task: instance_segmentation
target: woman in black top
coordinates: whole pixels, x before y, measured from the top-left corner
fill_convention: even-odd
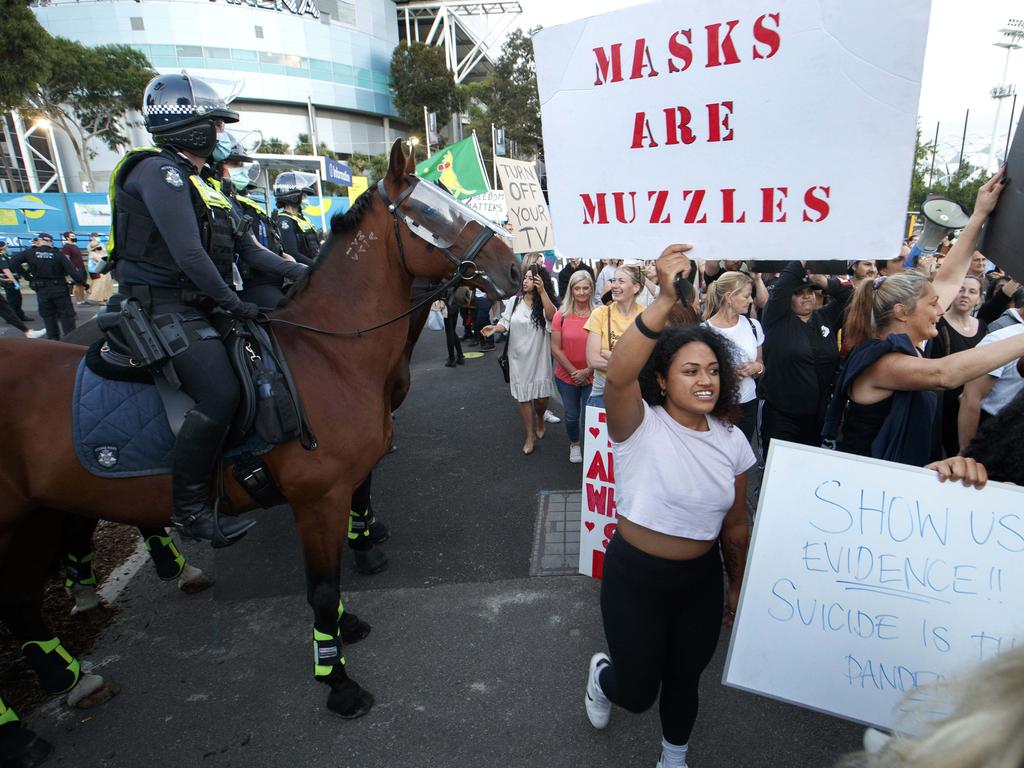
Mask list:
[[[762,321],[765,337],[763,347],[764,371],[758,386],[758,395],[765,401],[762,419],[762,445],[766,455],[771,439],[777,438],[814,446],[820,445],[822,424],[832,382],[839,364],[838,334],[845,309],[853,290],[837,280],[819,275],[805,276],[804,262],[793,261],[788,263],[772,286]],[[814,290],[824,290],[831,298],[822,309],[815,309]]]
[[[967,274],[953,303],[940,319],[937,325],[938,334],[927,346],[926,355],[934,360],[975,347],[987,333],[987,323],[971,314],[981,301],[981,280],[975,276]],[[959,454],[959,439],[957,425],[959,410],[959,398],[963,391],[963,385],[943,392],[937,432],[941,435],[942,451],[946,457]]]

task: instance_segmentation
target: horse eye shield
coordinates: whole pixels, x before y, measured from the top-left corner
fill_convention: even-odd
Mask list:
[[[451,248],[459,239],[466,227],[472,222],[493,231],[495,235],[505,239],[509,245],[513,239],[510,233],[432,184],[418,181],[413,185],[412,190],[401,204],[402,212],[415,228],[416,234],[439,248]]]

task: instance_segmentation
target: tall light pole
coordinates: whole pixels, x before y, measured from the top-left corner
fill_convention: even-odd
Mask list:
[[[999,85],[991,89],[991,97],[997,101],[997,108],[993,125],[992,137],[990,145],[989,170],[994,172],[997,168],[997,160],[996,139],[1003,100],[1015,94],[1015,85],[1006,83],[1010,55],[1013,51],[1022,47],[1020,42],[1024,37],[1024,19],[1011,18],[1005,27],[999,30],[1004,39],[998,41],[993,45],[1006,49],[1006,56],[1003,74]]]

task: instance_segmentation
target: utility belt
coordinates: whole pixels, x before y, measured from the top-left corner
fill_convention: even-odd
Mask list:
[[[63,278],[55,278],[51,279],[36,279],[30,280],[30,287],[35,291],[41,288],[56,287],[66,287],[68,282]]]
[[[197,290],[181,288],[163,288],[144,285],[119,285],[119,293],[126,297],[136,299],[147,309],[151,310],[154,305],[165,304],[187,304],[206,311],[215,309],[217,304],[211,297]]]

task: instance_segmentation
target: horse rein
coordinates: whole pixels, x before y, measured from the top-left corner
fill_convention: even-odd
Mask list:
[[[279,318],[269,317],[258,322],[278,323],[325,335],[341,337],[361,337],[365,334],[385,327],[413,314],[424,306],[434,301],[450,288],[463,281],[478,276],[497,292],[497,288],[489,276],[475,264],[475,258],[495,232],[484,226],[472,242],[461,260],[448,249],[431,244],[443,253],[455,267],[452,277],[404,312],[386,321],[368,328],[351,331],[333,331]],[[392,203],[386,192],[383,179],[378,182],[376,190],[386,205],[391,216],[400,259],[403,269],[411,278],[416,279],[408,267],[398,221],[404,222],[414,236],[427,240],[416,232],[423,228],[400,210],[400,205],[411,193],[415,185],[422,180],[410,173],[405,178],[411,182]]]

